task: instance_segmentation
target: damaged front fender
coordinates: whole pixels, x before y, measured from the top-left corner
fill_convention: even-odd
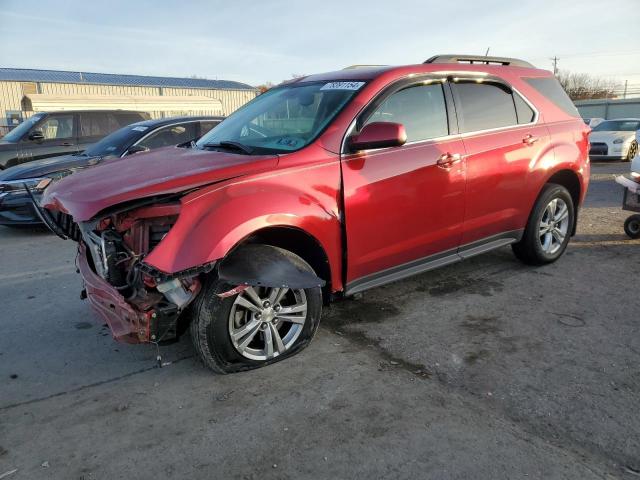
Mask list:
[[[306,265],[295,255],[288,251],[271,245],[253,244],[246,244],[235,249],[220,262],[218,270],[218,275],[220,279],[232,285],[239,285],[273,287],[287,287],[293,289],[301,289],[325,286],[325,281],[306,269]]]

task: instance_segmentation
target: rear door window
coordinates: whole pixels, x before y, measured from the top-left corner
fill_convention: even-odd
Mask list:
[[[428,85],[418,85],[407,87],[392,94],[369,116],[364,125],[376,122],[385,122],[400,123],[405,127],[408,142],[425,140],[445,136],[449,134],[444,92],[441,84],[432,84]]]
[[[464,133],[498,128],[519,124],[513,97],[509,89],[501,85],[490,83],[478,83],[474,81],[460,81],[452,84],[460,132]]]
[[[513,92],[513,99],[515,104],[518,124],[527,124],[533,122],[535,118],[535,112],[529,105],[517,92]]]
[[[120,127],[129,125],[133,123],[139,122],[145,119],[146,115],[134,113],[126,112],[119,112],[115,114],[116,120]]]
[[[80,113],[80,136],[83,138],[91,137],[99,139],[120,128],[121,126],[117,121],[114,115],[110,113],[90,112],[88,113]]]

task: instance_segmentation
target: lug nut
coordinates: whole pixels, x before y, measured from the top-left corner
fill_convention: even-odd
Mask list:
[[[258,312],[254,314],[255,318],[259,320],[261,318],[261,314],[262,313]]]
[[[277,312],[280,311],[281,307],[278,303],[277,305],[274,306],[274,310]]]
[[[267,308],[270,306],[270,302],[268,301],[264,301],[263,304],[264,307]]]

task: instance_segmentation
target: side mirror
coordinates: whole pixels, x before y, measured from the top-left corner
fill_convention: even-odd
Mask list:
[[[43,141],[45,137],[44,136],[43,132],[40,130],[34,130],[30,132],[28,137],[29,139],[30,140],[38,142]]]
[[[134,145],[130,147],[129,147],[127,151],[127,155],[129,155],[142,152],[146,152],[150,150],[148,147],[140,145]]]
[[[349,144],[351,150],[356,151],[361,150],[385,148],[403,145],[407,139],[406,131],[402,124],[387,122],[375,122],[369,124],[362,128],[361,132],[357,135],[350,137]]]

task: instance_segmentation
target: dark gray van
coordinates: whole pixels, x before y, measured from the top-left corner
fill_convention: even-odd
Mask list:
[[[18,164],[49,157],[80,152],[93,143],[112,132],[129,124],[149,119],[149,114],[142,112],[118,110],[102,111],[76,111],[40,112],[33,115],[0,139],[0,169],[4,169]]]

